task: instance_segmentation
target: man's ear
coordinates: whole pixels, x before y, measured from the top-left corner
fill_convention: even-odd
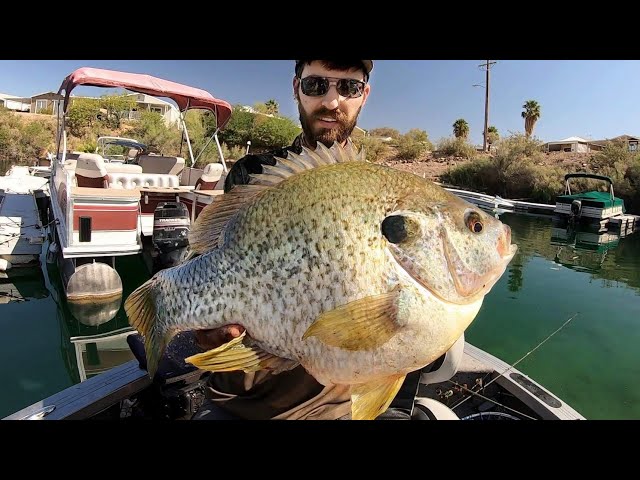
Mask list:
[[[371,86],[368,82],[365,86],[363,94],[363,98],[362,107],[366,104],[367,98],[369,94],[371,89]]]
[[[298,93],[299,83],[300,79],[296,76],[294,76],[293,79],[293,93],[294,99],[297,103],[299,100]]]

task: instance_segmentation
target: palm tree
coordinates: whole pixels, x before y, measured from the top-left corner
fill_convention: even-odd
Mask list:
[[[269,114],[277,115],[279,112],[279,106],[278,102],[274,99],[270,99],[265,103],[266,109],[266,113]]]
[[[466,139],[469,134],[469,126],[465,119],[459,119],[454,122],[453,127],[453,132],[456,138],[461,138]]]
[[[520,114],[525,120],[525,132],[528,139],[532,134],[535,124],[540,117],[541,113],[540,110],[540,106],[537,101],[531,100],[527,100],[523,106],[525,110]]]
[[[489,126],[487,130],[487,142],[490,146],[497,142],[498,141],[500,137],[498,131],[498,129],[494,126]]]

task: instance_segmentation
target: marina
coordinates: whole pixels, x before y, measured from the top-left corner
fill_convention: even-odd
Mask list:
[[[68,301],[64,288],[50,289],[57,304],[66,311],[65,315],[85,330],[66,334],[67,365],[74,371],[76,380],[69,387],[8,415],[5,419],[112,418],[128,417],[121,410],[145,396],[152,383],[131,349],[130,336],[136,333],[128,324],[121,306],[122,296],[120,292],[111,300],[82,302]],[[443,372],[423,372],[415,403],[409,408],[417,415],[434,415],[438,418],[475,419],[482,413],[488,420],[491,415],[501,419],[579,419],[585,417],[526,374],[466,340],[453,366]],[[609,254],[617,248],[621,239],[634,232],[637,217],[632,215],[615,215],[612,219],[619,218],[618,227],[606,232],[578,231],[552,224],[549,247],[558,247],[553,259],[556,264],[581,271],[593,272],[603,268]],[[31,254],[50,258],[50,246],[45,243],[47,228],[39,220],[47,214],[40,209],[35,197],[48,189],[42,178],[31,176],[29,188],[21,176],[14,173],[3,179],[7,199],[20,199],[24,208],[11,218],[17,224],[31,223],[41,239]],[[453,189],[453,193],[499,216],[509,215],[511,219],[522,217],[553,219],[553,206],[523,202]],[[191,372],[166,381],[167,388],[186,388],[192,397],[202,383],[199,372]],[[13,284],[3,284],[3,298],[8,302],[29,301],[29,297],[22,296]],[[142,255],[140,265],[145,265],[145,275],[152,274],[153,263]],[[46,275],[56,271],[57,265],[47,265]],[[485,401],[465,401],[477,395]],[[93,268],[97,264],[89,263],[84,268]],[[469,384],[483,389],[474,391]],[[95,277],[95,272],[87,271],[89,275]],[[516,264],[510,272],[518,271]],[[487,382],[494,383],[489,389]]]
[[[56,139],[56,152],[51,168],[51,215],[54,226],[49,252],[57,261],[67,299],[75,303],[102,303],[114,305],[121,301],[122,282],[115,268],[115,257],[144,254],[149,259],[152,269],[164,268],[180,261],[185,251],[188,227],[205,205],[215,198],[215,194],[205,195],[203,190],[181,199],[199,187],[199,177],[193,185],[183,185],[182,174],[187,167],[192,174],[195,160],[185,118],[187,110],[197,109],[209,112],[216,118],[217,127],[212,136],[218,149],[221,161],[211,191],[215,189],[226,169],[217,134],[231,116],[231,105],[203,90],[146,75],[85,67],[75,70],[64,78],[58,90],[62,102],[58,112]],[[147,146],[133,139],[120,137],[100,137],[94,153],[68,151],[67,144],[69,132],[66,116],[70,103],[71,93],[76,87],[89,86],[97,88],[122,88],[132,92],[151,94],[172,100],[178,105],[180,125],[189,154],[187,158],[148,151]],[[126,148],[127,153],[113,153],[109,148]],[[185,179],[192,180],[192,175],[185,175]],[[205,174],[204,169],[199,169],[200,176]]]

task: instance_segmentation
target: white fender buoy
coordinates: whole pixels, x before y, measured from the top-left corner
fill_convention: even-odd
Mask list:
[[[5,259],[0,259],[0,271],[4,272],[11,269],[12,268],[12,264],[8,261]]]
[[[115,317],[121,305],[123,288],[121,279],[117,271],[107,264],[99,262],[95,262],[78,266],[67,283],[67,304],[73,316],[82,323],[89,326],[97,326],[107,322]]]

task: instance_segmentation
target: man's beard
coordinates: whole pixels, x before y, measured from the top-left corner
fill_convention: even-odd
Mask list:
[[[316,141],[322,143],[329,148],[336,142],[342,144],[350,137],[355,127],[361,108],[359,108],[353,119],[349,121],[346,115],[342,112],[338,110],[329,110],[325,108],[321,108],[313,113],[308,113],[304,111],[301,102],[298,103],[299,118],[304,134],[305,141],[311,146],[315,148]],[[317,128],[312,126],[313,121],[324,117],[337,120],[335,128]]]

